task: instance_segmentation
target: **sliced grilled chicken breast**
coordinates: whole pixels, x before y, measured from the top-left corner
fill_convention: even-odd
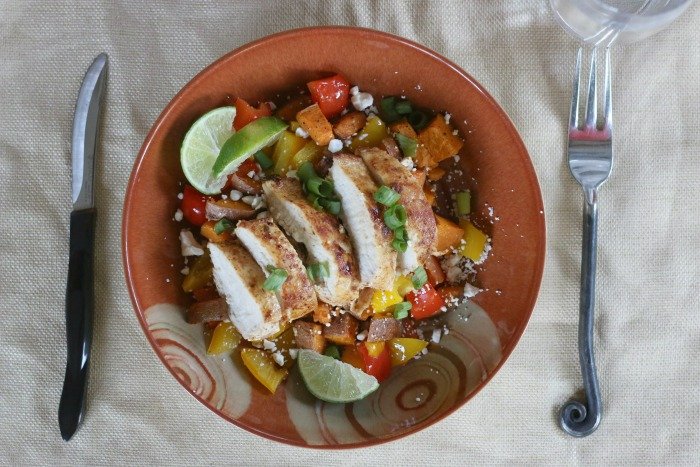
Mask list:
[[[229,310],[229,318],[245,339],[250,340],[261,340],[277,332],[281,321],[281,311],[280,306],[274,293],[266,291],[262,287],[265,277],[261,268],[247,250],[237,242],[217,243],[210,242],[208,246],[213,266],[214,280],[219,292],[226,300]]]
[[[390,289],[393,285],[396,266],[396,252],[391,245],[393,234],[384,224],[382,211],[372,196],[379,187],[373,181],[361,157],[345,154],[339,154],[333,158],[333,164],[329,172],[333,179],[335,190],[341,200],[342,210],[341,214],[345,227],[349,233],[359,268],[360,280],[363,286],[384,290]]]
[[[313,286],[308,277],[304,266],[296,251],[288,239],[270,217],[252,220],[240,221],[234,233],[250,253],[267,276],[267,268],[270,266],[284,269],[288,275],[277,294],[278,299],[281,306],[284,320],[289,321],[302,317],[313,311],[317,305],[317,298]]]
[[[407,215],[406,227],[408,235],[408,246],[406,251],[398,254],[398,272],[403,273],[408,273],[423,265],[434,251],[437,233],[435,218],[430,204],[425,196],[423,188],[408,168],[403,165],[400,161],[383,150],[377,148],[361,149],[360,154],[377,184],[388,186],[401,195],[400,202],[405,208]]]
[[[282,229],[297,242],[304,244],[308,254],[307,266],[313,263],[327,263],[329,276],[314,284],[315,289],[319,299],[334,306],[346,306],[357,299],[359,292],[359,282],[350,242],[346,235],[341,231],[342,227],[336,217],[326,212],[315,209],[307,200],[298,181],[291,178],[280,178],[280,179],[264,181],[263,188],[269,209],[273,218]]]

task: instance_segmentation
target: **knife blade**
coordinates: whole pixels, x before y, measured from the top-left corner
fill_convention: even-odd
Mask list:
[[[94,178],[94,165],[99,117],[108,61],[107,54],[103,53],[96,57],[88,69],[82,82],[75,108],[72,137],[72,198],[73,208],[70,220],[70,249],[65,309],[66,319],[67,353],[65,377],[58,412],[59,426],[62,438],[68,442],[82,422],[86,407],[85,403],[89,369],[94,300],[93,295],[93,253],[96,212],[94,206],[93,182]]]

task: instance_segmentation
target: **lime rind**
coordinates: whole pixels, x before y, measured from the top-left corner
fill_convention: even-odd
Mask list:
[[[297,357],[298,369],[309,391],[318,398],[327,402],[342,403],[352,402],[362,399],[376,390],[380,385],[375,377],[367,374],[349,364],[307,349],[301,349]]]
[[[249,123],[238,131],[229,137],[222,147],[212,169],[213,177],[217,178],[227,174],[233,173],[244,161],[260,150],[272,144],[277,141],[288,126],[284,121],[276,117],[263,117]]]
[[[236,113],[235,107],[227,106],[214,109],[201,116],[189,129],[183,140],[180,153],[180,159],[183,172],[189,183],[200,192],[206,194],[218,194],[226,181],[225,177],[212,177],[212,169],[224,144],[235,133],[232,129],[232,123]]]

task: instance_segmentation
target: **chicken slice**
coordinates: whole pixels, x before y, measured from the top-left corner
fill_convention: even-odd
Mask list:
[[[277,297],[282,308],[283,317],[284,321],[292,321],[313,312],[317,305],[317,298],[302,262],[293,246],[276,224],[269,217],[260,219],[240,221],[234,233],[250,253],[266,275],[268,266],[284,269],[288,275],[286,279],[277,293]]]
[[[401,195],[399,202],[405,207],[407,215],[406,227],[408,235],[408,246],[405,252],[398,254],[398,272],[403,273],[409,273],[425,263],[434,251],[437,233],[435,218],[430,204],[425,196],[423,188],[408,168],[385,151],[377,148],[361,149],[360,154],[377,184],[388,186]]]
[[[225,299],[228,305],[229,318],[244,338],[248,340],[260,340],[278,332],[281,320],[281,308],[273,292],[265,291],[261,286],[265,279],[263,271],[247,250],[237,242],[217,243],[210,242],[208,246],[213,266],[214,281],[219,292]]]
[[[298,181],[291,178],[281,178],[264,182],[263,187],[269,209],[273,218],[282,229],[297,242],[304,244],[308,254],[307,265],[313,263],[327,263],[329,275],[314,285],[319,299],[334,306],[346,306],[357,299],[359,292],[359,285],[355,263],[350,242],[336,217],[326,212],[315,209],[307,200]]]
[[[384,224],[382,210],[374,200],[373,195],[378,188],[360,157],[346,154],[339,154],[333,158],[333,164],[330,170],[336,192],[341,200],[342,210],[341,214],[345,227],[349,233],[359,268],[360,280],[363,286],[384,290],[392,289],[396,266],[396,252],[391,245],[393,234]]]

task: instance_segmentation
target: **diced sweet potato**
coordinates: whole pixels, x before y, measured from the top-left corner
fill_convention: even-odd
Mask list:
[[[416,140],[419,139],[414,129],[406,119],[403,119],[390,125],[390,130],[392,134],[401,134],[409,138]]]
[[[323,326],[319,324],[303,321],[295,321],[293,324],[293,331],[297,347],[307,349],[313,350],[319,353],[323,353],[326,343],[322,331]]]
[[[388,341],[390,339],[401,336],[401,325],[398,319],[391,317],[375,317],[371,319],[369,331],[366,340],[368,342]]]
[[[459,246],[464,235],[464,231],[460,226],[449,220],[439,215],[435,215],[437,227],[437,235],[436,250],[439,252],[449,249],[451,247],[455,247]]]
[[[357,133],[365,126],[367,118],[363,112],[355,111],[341,116],[337,123],[333,127],[333,131],[338,138],[343,139],[349,138]]]
[[[331,306],[324,302],[319,302],[316,308],[313,313],[313,320],[318,323],[325,324],[331,321]]]
[[[436,196],[434,192],[428,187],[424,187],[424,193],[429,204],[433,205],[435,204]]]
[[[278,108],[275,113],[278,117],[289,122],[295,119],[297,113],[307,107],[313,103],[309,95],[302,95],[288,101],[283,105]]]
[[[333,128],[317,104],[314,104],[296,113],[296,118],[300,125],[318,145],[327,145],[333,137]]]
[[[440,167],[434,167],[427,172],[427,178],[432,181],[437,181],[441,179],[445,174],[446,170]]]
[[[323,336],[329,341],[335,344],[346,345],[350,345],[355,342],[358,328],[358,320],[349,314],[345,313],[334,317],[331,319],[330,326],[325,326],[323,329]]]
[[[186,315],[186,321],[191,324],[198,323],[218,322],[229,318],[228,313],[228,306],[226,300],[222,298],[193,303],[187,310]]]
[[[426,128],[421,131],[418,136],[419,140],[427,149],[433,162],[437,164],[441,161],[457,154],[463,146],[464,142],[461,138],[453,134],[453,129],[445,120],[444,115],[437,115]]]
[[[437,167],[437,164],[432,158],[428,150],[424,144],[419,141],[416,150],[416,155],[415,157],[417,167],[429,168]]]

